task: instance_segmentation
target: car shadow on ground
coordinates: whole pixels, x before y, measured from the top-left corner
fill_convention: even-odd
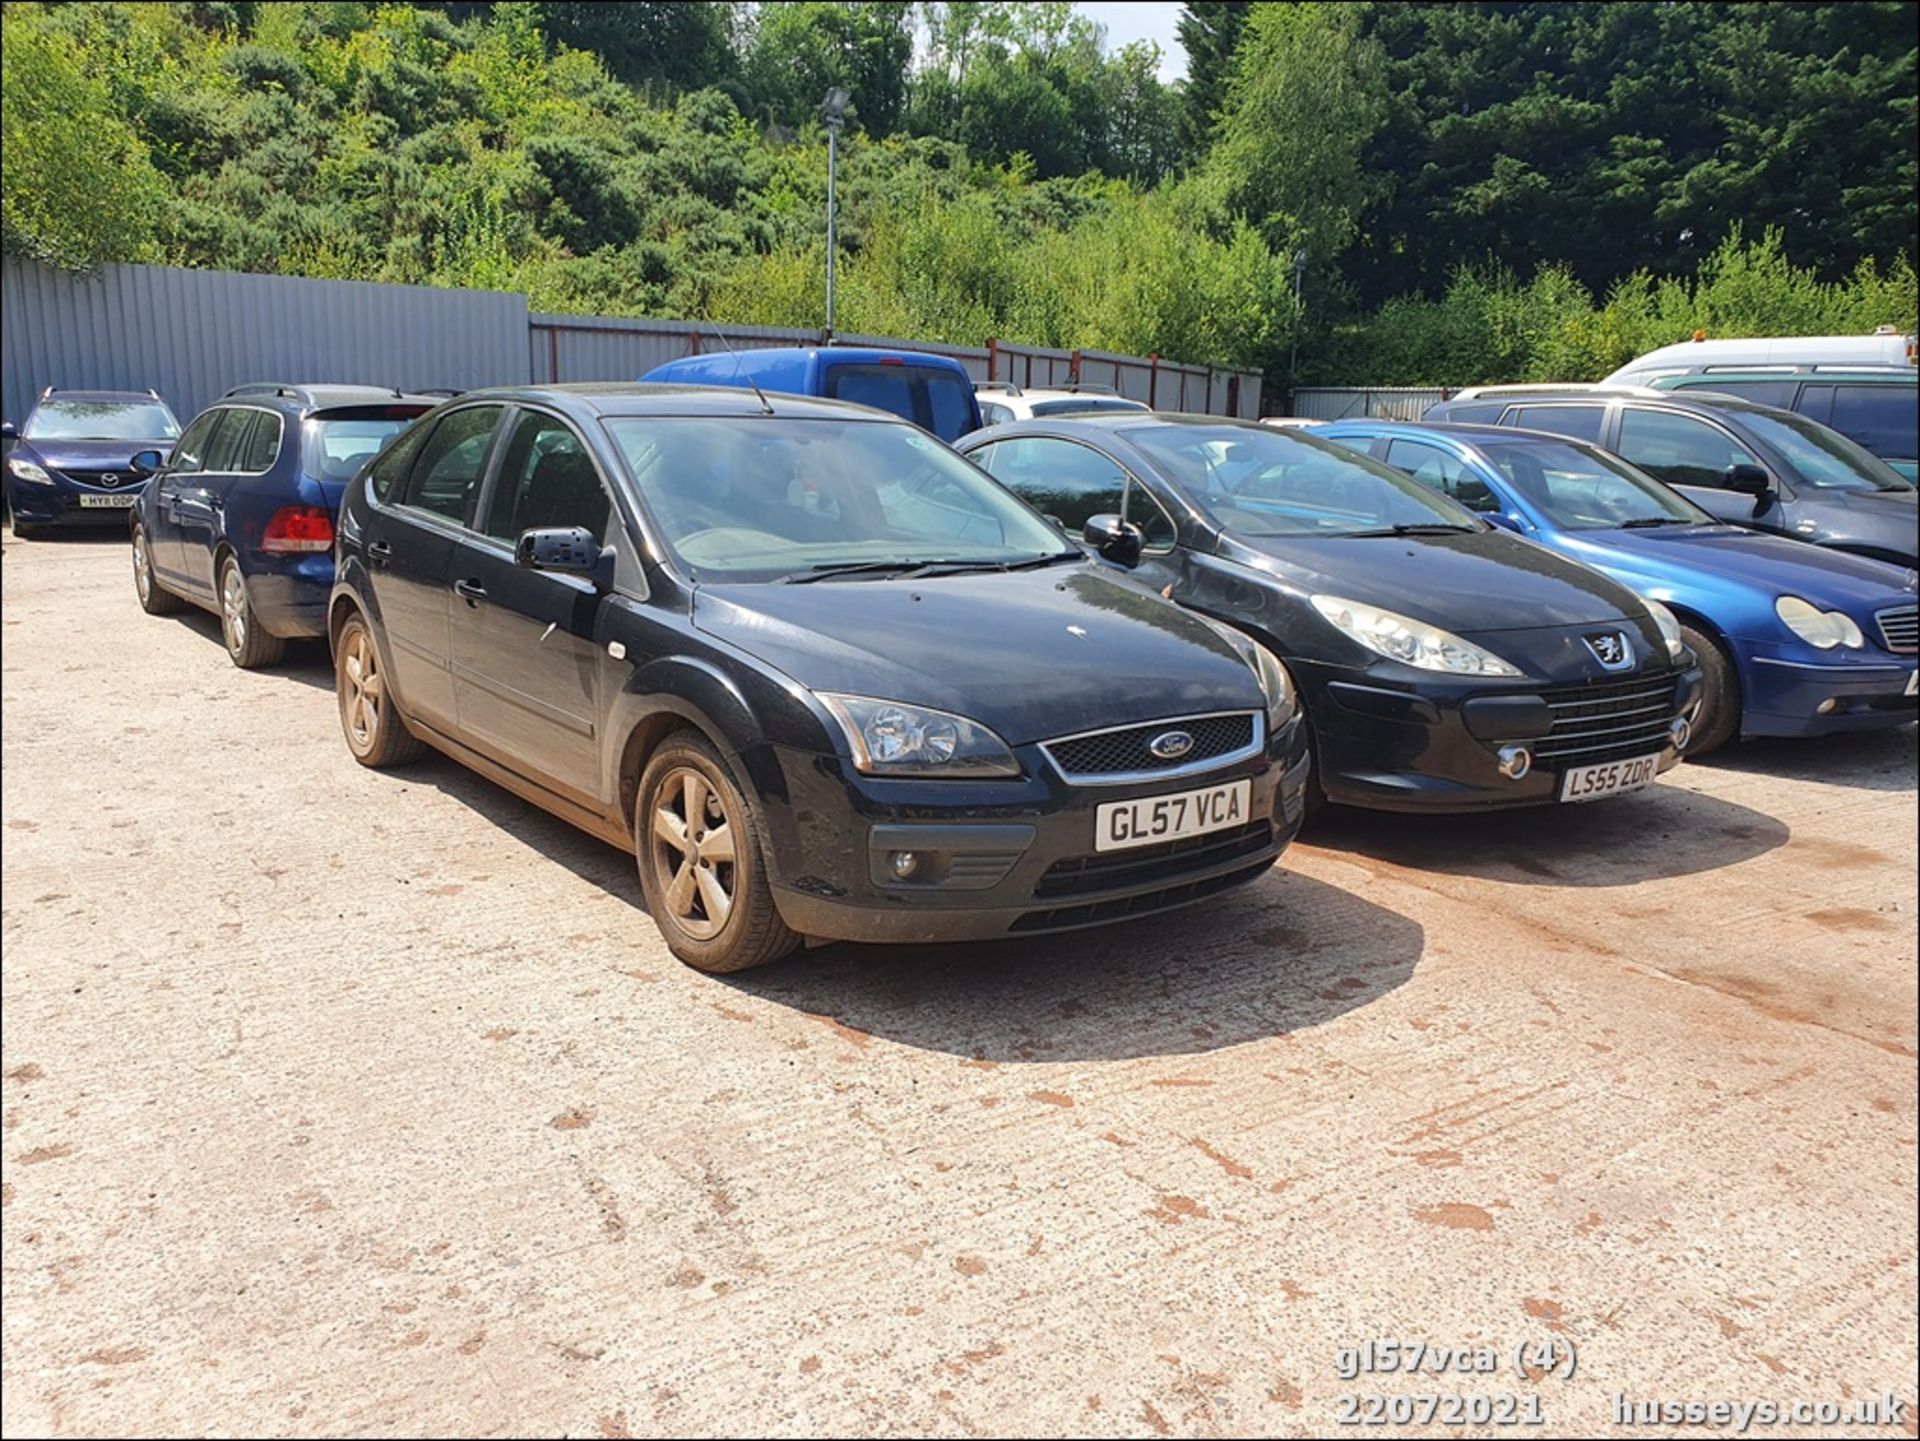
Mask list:
[[[303,639],[290,641],[284,659],[246,674],[277,677],[331,693],[336,688],[331,660],[324,641]],[[231,659],[221,660],[227,653],[220,618],[194,605],[168,617],[209,641],[215,650],[214,663],[231,665]]]
[[[1763,738],[1730,745],[1689,764],[1714,769],[1803,781],[1822,782],[1884,792],[1912,792],[1920,787],[1920,768],[1916,768],[1916,726],[1909,724],[1890,730],[1795,739]]]
[[[991,942],[916,946],[824,945],[761,969],[711,981],[837,1024],[847,1031],[983,1061],[1049,1061],[1191,1055],[1308,1029],[1379,998],[1407,981],[1422,954],[1425,933],[1419,924],[1371,901],[1307,877],[1275,870],[1252,884],[1173,913],[1065,935]],[[435,755],[391,774],[438,790],[630,908],[637,940],[654,938],[631,855],[565,823],[451,760]]]
[[[927,946],[826,945],[757,971],[717,979],[743,992],[833,1022],[858,1044],[870,1035],[917,1048],[992,1063],[1093,1061],[1190,1056],[1309,1030],[1383,997],[1408,981],[1424,950],[1424,929],[1416,922],[1366,899],[1298,874],[1275,870],[1258,881],[1179,911],[1053,937]],[[1166,1084],[1207,1084],[1174,1076]]]
[[[1662,782],[1642,794],[1577,805],[1548,805],[1508,811],[1460,815],[1405,815],[1329,806],[1308,825],[1301,839],[1303,844],[1417,870],[1540,886],[1610,887],[1714,871],[1771,851],[1790,839],[1790,827],[1773,817],[1729,801]]]

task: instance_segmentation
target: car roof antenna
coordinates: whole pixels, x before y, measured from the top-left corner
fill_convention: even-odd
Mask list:
[[[756,395],[766,415],[773,416],[777,413],[757,383],[747,371],[739,353],[708,312],[708,323],[714,333],[726,347],[736,362],[736,374],[741,378],[746,379]]]

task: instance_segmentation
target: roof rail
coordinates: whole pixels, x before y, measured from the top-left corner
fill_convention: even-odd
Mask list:
[[[44,400],[52,396],[55,392],[55,387],[48,385],[43,391],[40,398]]]
[[[273,395],[305,401],[310,399],[304,388],[288,384],[267,382],[237,384],[222,395],[223,400],[245,395]]]
[[[974,381],[974,389],[976,393],[985,392],[999,393],[1017,397],[1022,394],[1020,388],[1011,382],[989,380],[989,381]]]

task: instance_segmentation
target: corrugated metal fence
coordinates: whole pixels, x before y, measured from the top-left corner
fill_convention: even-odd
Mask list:
[[[264,380],[364,383],[416,388],[634,379],[664,361],[718,345],[710,323],[534,314],[520,294],[115,264],[85,277],[8,259],[0,268],[0,415],[18,422],[42,388],[157,389],[184,421],[236,383]],[[957,356],[978,380],[1007,380],[1020,385],[1107,384],[1154,406],[1254,417],[1260,413],[1258,374],[1093,351],[1060,351],[997,343],[962,348],[898,338],[846,336],[842,342],[922,349]],[[729,325],[727,339],[740,347],[813,343],[814,331]]]
[[[1291,415],[1320,420],[1371,418],[1418,421],[1429,406],[1450,398],[1457,388],[1439,387],[1364,388],[1326,387],[1301,387],[1292,392]]]

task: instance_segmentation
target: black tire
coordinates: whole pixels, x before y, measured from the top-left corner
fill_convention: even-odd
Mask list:
[[[778,960],[796,949],[802,939],[786,926],[775,906],[765,864],[764,833],[755,804],[734,779],[718,752],[699,732],[684,728],[667,737],[651,756],[635,791],[634,834],[640,882],[649,911],[673,955],[692,968],[711,974],[733,973]],[[725,831],[724,855],[704,855],[708,840]]]
[[[1715,750],[1738,736],[1742,707],[1737,673],[1732,660],[1715,639],[1684,623],[1681,627],[1682,639],[1694,652],[1703,675],[1702,698],[1684,755],[1697,758]]]
[[[143,526],[136,522],[131,532],[131,549],[137,598],[144,613],[156,616],[178,613],[186,608],[187,603],[180,597],[163,587],[152,571],[151,554]]]
[[[43,540],[47,534],[47,528],[42,526],[27,524],[23,524],[16,522],[13,527],[13,536],[16,541],[36,541]]]
[[[224,642],[234,664],[243,669],[253,669],[277,663],[285,657],[287,641],[267,632],[252,608],[242,572],[235,557],[229,554],[222,560],[216,582]]]
[[[400,765],[419,759],[427,748],[409,731],[386,686],[377,646],[365,618],[356,611],[344,622],[335,646],[336,695],[343,731],[350,751],[361,764],[376,769]]]

